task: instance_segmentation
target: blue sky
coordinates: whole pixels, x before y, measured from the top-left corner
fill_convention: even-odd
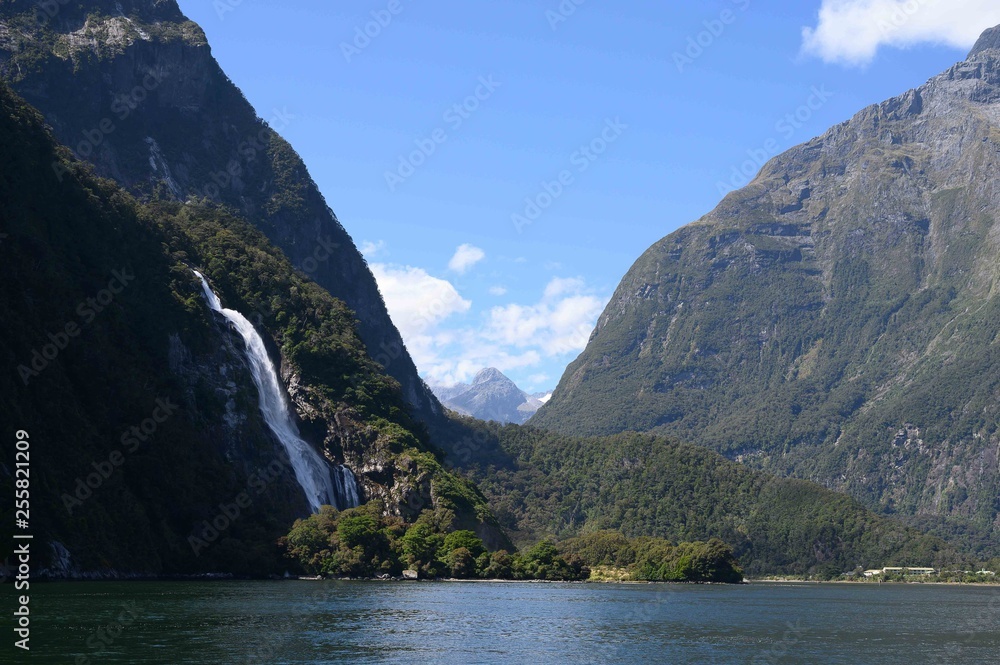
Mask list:
[[[743,184],[765,158],[822,133],[866,106],[906,91],[962,59],[980,31],[1000,22],[1000,10],[994,0],[721,0],[693,3],[591,0],[360,0],[345,3],[326,0],[179,0],[182,9],[205,29],[216,58],[264,119],[279,111],[290,118],[282,133],[300,153],[331,206],[364,253],[423,376],[434,384],[467,380],[482,366],[497,366],[528,391],[550,390],[585,344],[598,315],[631,264],[655,241],[714,208],[726,188]]]

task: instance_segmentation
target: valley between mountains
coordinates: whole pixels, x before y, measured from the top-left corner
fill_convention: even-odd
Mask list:
[[[962,570],[997,565],[1000,554],[1000,270],[1000,192],[1000,29],[988,31],[966,59],[922,86],[876,106],[768,163],[748,187],[727,195],[716,210],[654,244],[624,277],[586,347],[551,394],[527,394],[496,369],[483,370],[468,386],[427,386],[389,314],[369,266],[279,127],[262,120],[215,60],[203,31],[171,0],[69,2],[40,22],[34,4],[16,0],[0,4],[0,279],[2,420],[31,434],[33,522],[43,575],[55,578],[139,578],[216,574],[261,577],[289,572],[344,577],[394,576],[582,580],[601,568],[645,580],[741,582],[743,576],[790,575],[823,579],[888,565]],[[6,446],[0,461],[0,490],[15,493],[14,458]]]

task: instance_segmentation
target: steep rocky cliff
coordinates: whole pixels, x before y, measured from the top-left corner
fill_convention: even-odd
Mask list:
[[[38,114],[0,82],[0,201],[0,278],[7,287],[0,296],[4,333],[0,338],[0,417],[30,440],[30,522],[39,564],[53,574],[108,576],[212,572],[259,574],[283,570],[275,541],[310,510],[286,452],[262,417],[243,339],[208,309],[192,270],[196,266],[209,277],[226,305],[251,318],[286,380],[304,436],[333,465],[346,462],[358,477],[363,501],[375,502],[383,512],[413,519],[424,509],[447,508],[455,513],[458,527],[474,529],[492,546],[508,545],[475,487],[445,470],[413,416],[397,382],[367,355],[351,309],[293,270],[287,259],[250,225],[215,206],[162,201],[142,206],[110,181],[97,178],[53,142]],[[0,491],[13,497],[16,465],[11,448],[0,454]],[[3,509],[3,524],[13,523],[10,502]]]
[[[45,542],[60,543],[56,573],[142,574],[219,570],[243,573],[276,565],[274,547],[261,534],[278,534],[309,506],[288,470],[288,462],[263,423],[244,356],[238,342],[192,298],[189,307],[172,295],[173,272],[156,236],[109,184],[71,171],[59,183],[49,165],[57,158],[34,113],[0,84],[1,195],[3,202],[0,277],[5,285],[0,300],[4,329],[0,344],[4,370],[0,375],[0,412],[8,426],[26,431],[30,438],[30,522],[40,566],[46,564]],[[252,500],[219,541],[197,553],[185,541],[204,520],[212,520],[245,489]],[[0,463],[0,485],[13,484],[14,459],[7,448]],[[251,489],[251,477],[262,482]]]
[[[1000,29],[987,32],[967,58],[919,88],[868,108],[822,136],[772,159],[749,186],[728,195],[712,213],[656,243],[631,267],[601,318],[586,350],[567,370],[552,399],[531,422],[565,432],[603,434],[632,430],[666,433],[719,450],[730,457],[770,471],[812,479],[848,492],[885,511],[906,514],[996,549],[1000,527],[1000,382],[1000,223]]]
[[[114,179],[139,198],[204,199],[224,204],[243,215],[289,257],[294,266],[347,304],[358,316],[360,334],[372,356],[400,383],[407,400],[424,420],[433,421],[440,412],[440,405],[420,379],[381,298],[375,280],[353,242],[326,203],[296,152],[278,134],[288,119],[281,110],[262,120],[218,65],[201,29],[183,15],[174,0],[91,0],[81,2],[10,0],[0,3],[0,75],[45,116],[59,141],[72,149],[77,158],[92,163],[99,175]]]

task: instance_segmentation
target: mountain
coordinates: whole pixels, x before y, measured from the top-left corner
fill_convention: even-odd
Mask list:
[[[53,142],[38,114],[0,83],[0,139],[6,157],[0,165],[0,194],[5,202],[0,277],[18,288],[3,291],[0,308],[6,326],[0,349],[13,371],[0,375],[0,416],[24,429],[32,446],[32,534],[51,550],[36,551],[42,574],[119,577],[210,572],[257,574],[282,570],[273,544],[308,507],[285,454],[262,416],[248,351],[236,331],[208,307],[192,268],[202,269],[228,309],[250,313],[276,366],[303,435],[332,463],[346,462],[356,473],[366,511],[344,519],[365,521],[364,514],[401,517],[418,525],[442,519],[477,532],[492,547],[511,547],[480,490],[438,461],[432,445],[445,443],[471,460],[492,459],[493,469],[474,461],[465,470],[480,478],[493,505],[524,542],[550,534],[575,535],[593,526],[621,528],[629,533],[733,537],[751,571],[828,571],[880,561],[935,562],[961,558],[945,544],[875,516],[845,498],[812,485],[773,480],[698,449],[677,444],[610,438],[580,440],[512,426],[502,429],[474,420],[448,420],[446,435],[429,443],[413,422],[398,386],[366,355],[347,306],[292,270],[287,258],[244,221],[215,206],[161,201],[142,205],[107,180],[98,179]],[[14,459],[6,451],[0,459],[0,491],[14,491]],[[55,162],[66,169],[62,182],[48,166]],[[572,464],[553,463],[573,449]],[[648,505],[639,514],[628,505]]]
[[[995,553],[1000,545],[1000,272],[1000,191],[994,185],[1000,178],[1000,28],[986,32],[966,59],[918,88],[864,110],[821,136],[772,159],[746,188],[728,194],[713,212],[657,242],[629,269],[603,313],[584,353],[568,367],[551,401],[530,422],[566,433],[603,435],[632,430],[672,436],[710,448],[760,469],[812,480],[849,493],[882,512],[899,514]]]
[[[319,481],[352,489],[335,493],[340,508],[361,499],[388,515],[412,521],[425,511],[447,511],[457,528],[474,530],[491,546],[510,546],[477,488],[444,468],[396,382],[366,352],[353,311],[293,268],[285,256],[247,222],[212,204],[159,201],[141,204],[111,181],[98,178],[54,141],[40,115],[0,81],[0,198],[3,202],[0,255],[2,337],[0,351],[8,370],[0,374],[0,418],[16,427],[30,450],[16,462],[30,461],[30,520],[36,574],[120,576],[215,572],[257,575],[284,571],[275,542],[309,511],[299,456],[283,444],[294,433],[315,458]],[[202,271],[225,306],[253,321],[262,346],[254,358],[241,331],[210,309],[194,269]],[[0,490],[14,496],[15,452],[7,447],[0,458]],[[273,364],[269,386],[258,385],[260,355]],[[266,408],[260,404],[265,387],[278,398]],[[3,524],[13,524],[13,504],[4,507]],[[25,477],[17,470],[19,492]],[[282,432],[272,424],[283,418]]]
[[[358,330],[370,356],[384,366],[423,421],[432,421],[440,416],[440,406],[422,381],[389,315],[367,264],[315,185],[302,160],[278,132],[293,119],[279,109],[265,122],[220,68],[200,27],[185,17],[174,0],[97,0],[39,3],[26,0],[11,0],[0,4],[0,75],[27,101],[42,112],[59,142],[71,148],[78,159],[91,163],[99,176],[111,178],[140,199],[205,200],[229,207],[261,231],[303,273],[349,306],[359,319]]]
[[[460,383],[451,387],[433,387],[434,392],[446,407],[458,413],[484,420],[505,423],[523,424],[542,406],[548,394],[529,395],[517,387],[515,383],[494,367],[478,371],[471,384]]]
[[[0,4],[0,74],[12,85],[0,82],[0,277],[11,286],[0,295],[0,350],[10,371],[0,376],[0,418],[21,430],[31,449],[32,530],[39,569],[52,574],[120,576],[218,572],[259,575],[283,570],[276,543],[309,508],[309,477],[299,475],[301,459],[320,457],[318,466],[341,480],[340,498],[365,505],[339,513],[338,542],[363,570],[370,549],[398,542],[404,532],[439,539],[452,531],[472,530],[492,549],[513,547],[501,526],[515,529],[519,538],[572,535],[591,528],[623,528],[633,535],[732,537],[757,570],[814,570],[889,557],[912,562],[955,558],[949,546],[874,515],[840,495],[751,472],[703,450],[654,438],[577,439],[526,428],[504,428],[445,413],[419,378],[387,314],[369,271],[290,147],[258,117],[214,62],[200,29],[182,16],[173,0],[37,4],[13,0]],[[12,449],[0,452],[0,491],[14,493],[16,464]],[[307,520],[291,529],[323,551]],[[1,520],[10,526],[15,515],[8,506]]]

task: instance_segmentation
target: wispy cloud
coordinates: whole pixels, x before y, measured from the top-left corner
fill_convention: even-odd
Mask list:
[[[363,241],[359,247],[359,251],[366,259],[370,260],[385,251],[387,246],[384,240],[379,240],[375,242],[369,241]]]
[[[492,308],[489,314],[489,319],[483,333],[486,338],[497,343],[514,348],[535,348],[548,357],[583,351],[598,317],[606,304],[607,300],[587,292],[585,280],[555,278],[546,286],[542,300],[532,305],[511,304]]]
[[[542,373],[533,375],[528,378],[529,382],[533,385],[543,384],[549,381],[550,379],[549,375]]]
[[[965,49],[970,48],[985,29],[1000,24],[1000,4],[993,0],[822,0],[817,27],[803,27],[803,52],[820,57],[826,62],[860,66],[871,63],[881,46],[905,48],[921,44],[941,44]]]
[[[460,274],[464,274],[474,266],[486,257],[485,252],[481,249],[470,244],[464,244],[458,247],[448,265],[450,270],[454,271]]]

